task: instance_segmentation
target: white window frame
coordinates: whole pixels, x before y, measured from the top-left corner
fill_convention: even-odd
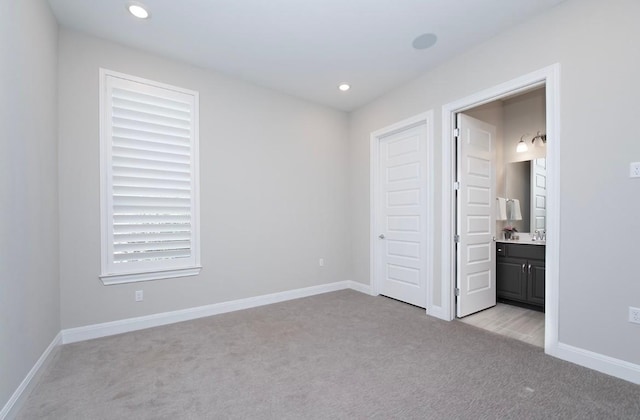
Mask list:
[[[105,285],[163,279],[198,275],[201,269],[200,260],[199,176],[199,96],[198,92],[100,68],[99,75],[100,99],[100,155],[101,187],[100,192],[101,230],[101,273],[100,278]],[[190,147],[190,257],[140,261],[120,263],[115,262],[114,253],[113,191],[112,128],[111,86],[119,85],[138,93],[152,92],[165,98],[185,100],[189,103],[191,112]]]

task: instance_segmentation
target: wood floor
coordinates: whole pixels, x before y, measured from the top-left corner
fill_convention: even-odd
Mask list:
[[[460,319],[459,321],[502,335],[517,339],[540,347],[544,347],[544,313],[501,303],[498,303],[496,306]]]

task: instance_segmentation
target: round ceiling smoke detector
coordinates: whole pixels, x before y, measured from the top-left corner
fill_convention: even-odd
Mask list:
[[[431,47],[436,44],[437,40],[437,36],[432,33],[427,33],[420,35],[413,40],[412,45],[414,49],[420,50],[427,49]]]
[[[149,17],[149,13],[145,7],[143,5],[139,4],[131,4],[128,6],[128,10],[131,14],[137,18],[142,19],[146,19]]]

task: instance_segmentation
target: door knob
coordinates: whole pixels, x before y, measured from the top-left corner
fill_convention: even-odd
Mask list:
[[[384,234],[380,234],[378,237],[380,238],[378,239],[384,239],[385,237],[385,235]]]

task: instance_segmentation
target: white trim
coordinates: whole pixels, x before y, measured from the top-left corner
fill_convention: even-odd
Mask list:
[[[105,275],[101,275],[100,278],[104,285],[108,285],[128,283],[162,279],[166,279],[180,277],[197,276],[200,272],[202,267],[195,267],[191,268],[187,268],[171,270],[157,271],[142,273],[113,274]]]
[[[372,293],[371,287],[368,285],[358,282],[351,280],[347,280],[346,283],[347,281],[348,288],[358,292],[372,296],[376,296]]]
[[[34,378],[43,371],[53,359],[54,353],[60,345],[163,325],[244,309],[345,289],[351,289],[366,294],[373,295],[369,286],[350,280],[338,282],[227,302],[176,311],[69,329],[60,331],[45,350],[0,412],[0,420],[14,418],[35,385]],[[640,385],[640,365],[635,364],[561,343],[546,353],[555,357],[635,383]],[[445,319],[437,314],[441,307],[434,307],[430,315]]]
[[[442,274],[443,284],[441,297],[443,310],[449,320],[455,318],[455,306],[453,290],[455,286],[455,258],[453,238],[454,232],[453,220],[455,208],[451,185],[454,181],[453,160],[455,154],[453,136],[455,113],[539,86],[545,86],[546,96],[546,133],[550,140],[547,144],[548,183],[548,195],[547,222],[548,229],[546,250],[545,331],[545,352],[552,354],[558,343],[559,250],[560,246],[559,224],[560,216],[560,102],[560,64],[555,64],[550,66],[444,105],[442,109],[442,133],[443,145],[442,152],[443,178],[442,207]]]
[[[37,381],[33,379],[45,369],[48,364],[53,359],[54,351],[62,341],[62,333],[58,331],[58,333],[39,358],[18,387],[9,399],[0,412],[0,420],[7,418],[11,418],[15,417],[17,413],[30,394]]]
[[[65,344],[103,337],[165,325],[251,308],[340,290],[353,288],[354,290],[366,292],[366,286],[354,286],[355,282],[349,281],[342,281],[332,283],[253,297],[202,306],[132,318],[62,330],[62,343]]]
[[[632,363],[576,347],[562,343],[559,343],[552,351],[547,353],[552,356],[616,377],[640,385],[640,365]]]
[[[102,81],[104,75],[109,75],[114,77],[147,85],[177,92],[198,97],[199,93],[196,91],[152,80],[115,71],[108,69],[102,68],[99,68],[100,78]]]
[[[369,238],[370,246],[370,275],[371,295],[379,295],[380,287],[376,278],[376,272],[375,268],[376,254],[377,220],[376,211],[380,194],[378,190],[379,182],[378,163],[381,138],[416,126],[424,124],[426,128],[427,178],[427,188],[426,207],[427,221],[425,242],[426,246],[425,254],[427,270],[426,277],[426,295],[425,300],[427,313],[438,312],[438,308],[432,305],[434,246],[434,236],[429,233],[435,231],[434,218],[434,189],[435,167],[434,144],[434,110],[429,110],[372,132],[370,136],[370,234]]]
[[[446,321],[450,321],[451,320],[450,315],[445,309],[442,305],[437,305],[431,304],[430,308],[427,309],[427,315],[429,315]]]
[[[100,165],[101,273],[99,277],[105,285],[192,276],[198,275],[201,268],[200,233],[199,125],[199,92],[102,68],[99,68],[99,99]],[[112,142],[110,121],[107,121],[110,83],[117,83],[131,82],[155,89],[162,89],[166,95],[178,95],[181,100],[188,97],[191,108],[191,127],[193,132],[191,140],[191,186],[190,191],[191,201],[191,257],[185,262],[152,262],[137,263],[135,267],[121,267],[136,270],[128,273],[116,268],[112,262],[113,246],[111,209],[113,204],[112,188],[110,175],[112,166],[111,146]]]

